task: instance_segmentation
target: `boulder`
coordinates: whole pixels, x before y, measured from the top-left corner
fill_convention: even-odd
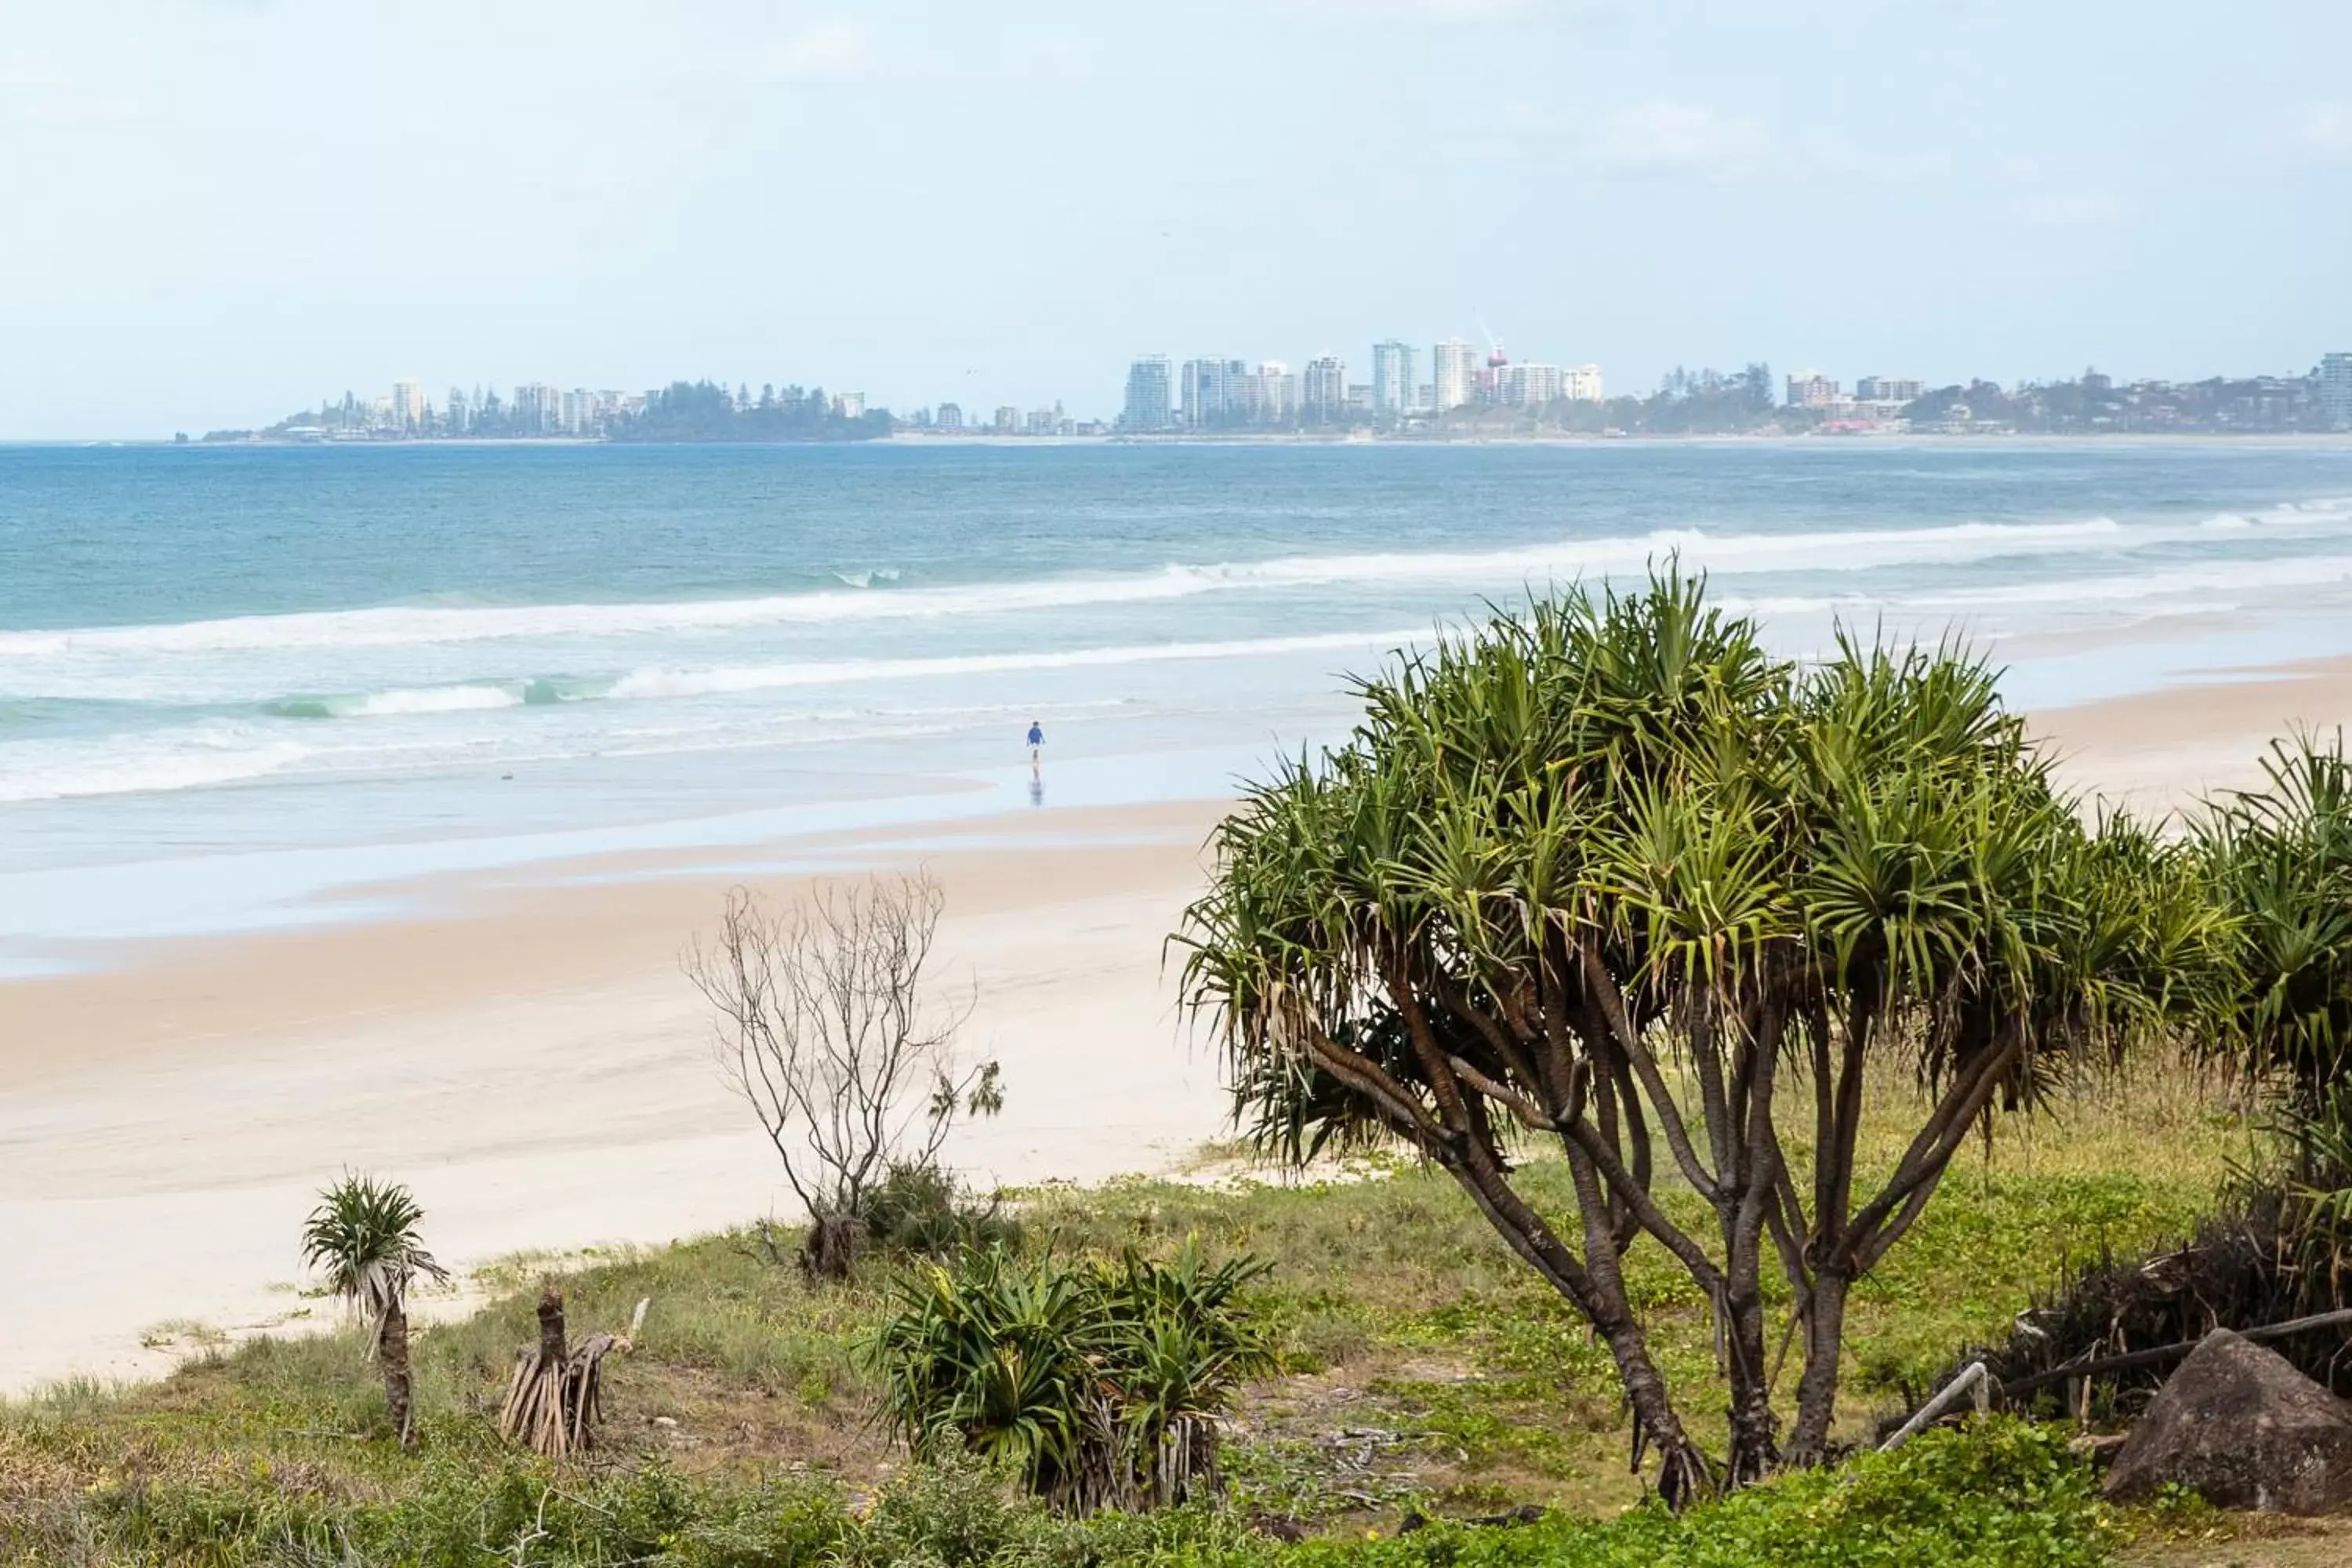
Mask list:
[[[2316,1516],[2352,1506],[2352,1408],[2274,1353],[2225,1329],[2208,1335],[2172,1374],[2116,1455],[2105,1489],[2109,1499],[2126,1502],[2147,1498],[2168,1482],[2192,1489],[2218,1507]]]

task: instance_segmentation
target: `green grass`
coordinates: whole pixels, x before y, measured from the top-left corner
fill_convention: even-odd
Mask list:
[[[0,1561],[244,1563],[493,1562],[548,1520],[523,1562],[788,1563],[779,1541],[825,1538],[839,1553],[867,1549],[842,1533],[857,1501],[914,1485],[877,1426],[853,1347],[885,1309],[880,1273],[842,1289],[813,1289],[743,1234],[576,1263],[563,1279],[572,1334],[624,1326],[640,1297],[652,1302],[635,1353],[608,1364],[608,1439],[593,1467],[558,1482],[498,1444],[489,1422],[517,1348],[531,1340],[538,1266],[517,1267],[491,1281],[503,1293],[473,1317],[419,1329],[415,1352],[423,1455],[404,1458],[392,1439],[376,1376],[352,1329],[210,1349],[163,1383],[115,1392],[82,1383],[0,1409]],[[1208,1522],[1118,1525],[1087,1539],[1137,1561],[1257,1563],[1275,1550],[1239,1521],[1276,1514],[1359,1542],[1290,1553],[1289,1561],[1517,1562],[1542,1542],[1549,1563],[1760,1562],[1664,1533],[1699,1526],[1643,1517],[1600,1527],[1639,1500],[1610,1359],[1437,1174],[1390,1162],[1370,1178],[1312,1184],[1130,1181],[1020,1194],[1028,1245],[1071,1255],[1164,1250],[1192,1236],[1213,1253],[1250,1251],[1276,1264],[1257,1299],[1280,1343],[1284,1370],[1248,1393],[1228,1447],[1233,1505]],[[1922,1385],[1965,1342],[1994,1336],[2070,1262],[2144,1249],[2186,1233],[2210,1206],[2228,1162],[2247,1148],[2215,1085],[2178,1069],[2095,1085],[2032,1130],[1962,1156],[1922,1224],[1854,1300],[1843,1428],[1853,1436]],[[1704,1430],[1718,1420],[1708,1324],[1682,1277],[1645,1241],[1627,1263],[1666,1371]],[[1727,1542],[1797,1512],[1865,1523],[1847,1504],[1872,1494],[1861,1480],[1806,1476],[1708,1514]],[[1399,1543],[1361,1543],[1404,1512],[1494,1512],[1528,1500],[1567,1510],[1559,1521],[1523,1531],[1436,1531]],[[2011,1542],[1980,1561],[2074,1563],[2090,1537],[2077,1510],[2044,1557]],[[1532,1158],[1521,1176],[1540,1205],[1565,1209],[1562,1171]],[[635,1521],[673,1544],[623,1553],[597,1520]],[[382,1531],[383,1552],[348,1558],[337,1540]],[[1900,1128],[1887,1124],[1873,1141],[1874,1159],[1891,1162]],[[1906,1562],[1852,1553],[1788,1562]],[[1192,1535],[1139,1544],[1155,1528]]]
[[[2088,1568],[2104,1561],[2116,1531],[2094,1497],[2092,1479],[2054,1434],[1998,1419],[1966,1433],[1936,1433],[1895,1456],[1874,1456],[1842,1470],[1798,1474],[1675,1518],[1651,1505],[1605,1521],[1555,1512],[1523,1527],[1440,1522],[1410,1531],[1373,1530],[1292,1547],[1255,1532],[1233,1511],[1185,1509],[1159,1515],[1062,1520],[977,1471],[955,1466],[908,1472],[859,1509],[839,1489],[808,1479],[719,1486],[656,1464],[626,1473],[551,1478],[508,1457],[441,1453],[418,1463],[413,1483],[395,1495],[352,1489],[287,1466],[160,1483],[104,1477],[68,1501],[46,1504],[1,1492],[0,1539],[18,1563],[154,1563],[250,1565],[354,1563],[466,1568],[490,1562],[714,1568],[832,1564],[841,1568],[1077,1568],[1089,1563],[1183,1564],[1197,1568],[1644,1568],[1661,1563],[1715,1568],[1882,1568],[1963,1562],[1983,1568]]]

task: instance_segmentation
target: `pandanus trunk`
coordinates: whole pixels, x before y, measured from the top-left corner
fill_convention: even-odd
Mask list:
[[[1726,1367],[1731,1397],[1727,1413],[1730,1440],[1725,1481],[1727,1489],[1747,1486],[1766,1478],[1780,1459],[1777,1443],[1778,1418],[1772,1410],[1766,1365],[1766,1329],[1760,1289],[1734,1288],[1727,1296],[1725,1313]]]
[[[388,1411],[403,1449],[415,1447],[413,1395],[408,1327],[404,1306],[395,1300],[385,1312],[379,1326],[378,1353],[383,1379]]]
[[[1806,1308],[1807,1362],[1799,1385],[1797,1418],[1787,1458],[1794,1464],[1817,1464],[1825,1460],[1838,1384],[1843,1321],[1850,1282],[1841,1272],[1825,1270],[1818,1276]]]
[[[568,1358],[566,1323],[562,1299],[551,1279],[543,1283],[541,1295],[537,1306],[537,1315],[540,1331],[540,1356],[541,1366],[559,1368],[564,1366]]]

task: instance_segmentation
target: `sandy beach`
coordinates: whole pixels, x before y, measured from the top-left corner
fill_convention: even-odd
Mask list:
[[[716,1069],[707,1008],[678,970],[681,951],[738,880],[790,899],[806,875],[746,875],[747,850],[536,866],[433,884],[424,917],[146,946],[109,969],[0,984],[0,1252],[34,1288],[10,1293],[0,1346],[0,1390],[18,1391],[68,1374],[133,1377],[164,1371],[206,1329],[236,1335],[313,1321],[330,1309],[301,1294],[294,1237],[314,1190],[347,1165],[398,1176],[417,1190],[440,1256],[467,1268],[520,1250],[651,1243],[792,1210],[773,1154]],[[1004,1066],[1004,1115],[959,1136],[950,1158],[980,1181],[1084,1180],[1176,1167],[1223,1127],[1216,1061],[1181,1021],[1162,943],[1202,878],[1202,847],[1221,802],[1037,812],[963,820],[909,839],[874,832],[793,842],[792,856],[847,867],[927,868],[946,889],[941,979],[977,989],[966,1047]],[[2269,736],[2352,717],[2352,661],[2334,661],[2042,713],[2035,717],[2072,785],[2156,811],[2255,778],[2254,758]]]
[[[0,985],[0,1249],[37,1289],[13,1293],[0,1341],[0,1390],[17,1391],[63,1375],[135,1376],[164,1371],[194,1342],[181,1319],[235,1335],[292,1323],[321,1307],[299,1296],[294,1235],[316,1187],[346,1166],[395,1174],[417,1191],[443,1259],[467,1268],[517,1250],[664,1240],[793,1209],[772,1153],[716,1068],[708,1009],[679,971],[691,935],[713,929],[726,889],[741,879],[786,900],[803,879],[742,876],[685,859],[662,868],[597,863],[535,867],[530,880],[436,887],[433,902],[462,904],[463,916],[175,943],[141,953],[122,968]],[[1176,1163],[1217,1130],[1223,1109],[1214,1062],[1190,1044],[1162,972],[1162,941],[1199,879],[1200,849],[1218,809],[1214,804],[1045,813],[964,824],[900,849],[874,836],[797,846],[887,868],[928,868],[947,891],[938,974],[945,986],[977,988],[965,1047],[1003,1064],[1005,1112],[958,1137],[950,1158],[982,1183],[1095,1178]]]

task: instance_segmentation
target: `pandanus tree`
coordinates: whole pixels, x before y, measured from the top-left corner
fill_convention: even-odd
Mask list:
[[[1654,1451],[1660,1493],[1675,1503],[1823,1455],[1831,1439],[1847,1300],[1854,1284],[1914,1227],[1970,1130],[2034,1100],[2058,1053],[2116,1038],[2162,1005],[2147,982],[2204,906],[2164,890],[2188,879],[2129,824],[2088,831],[2053,784],[1985,667],[1955,648],[1893,649],[1850,639],[1811,668],[1770,658],[1750,623],[1706,606],[1702,583],[1670,574],[1631,596],[1574,591],[1408,657],[1360,688],[1367,713],[1346,745],[1280,767],[1218,829],[1216,875],[1181,930],[1188,1000],[1217,1022],[1241,1117],[1266,1144],[1302,1161],[1336,1138],[1396,1137],[1451,1174],[1510,1247],[1587,1321],[1611,1352],[1632,1409],[1634,1465]],[[1627,1292],[1622,1258],[1643,1237],[1673,1257],[1710,1303],[1729,1397],[1727,1450],[1710,1458],[1658,1367]],[[1879,1111],[1913,1117],[1900,1158],[1884,1173],[1860,1168],[1866,1101],[1880,1058],[1898,1058],[1926,1090]],[[1768,1354],[1767,1269],[1786,1279],[1799,1366],[1793,1426],[1782,1443]],[[1538,1139],[1566,1163],[1574,1212],[1539,1213],[1514,1168]],[[1704,1200],[1703,1222],[1678,1220],[1665,1189],[1682,1184]]]
[[[2242,983],[2233,990],[2232,1033],[2262,1068],[2282,1074],[2300,1112],[2316,1113],[2352,1079],[2352,768],[2340,733],[2326,743],[2312,736],[2274,742],[2263,763],[2263,784],[2213,801],[2200,823],[2200,841],[2216,903],[2231,917],[2227,950]]]
[[[2281,1240],[2298,1256],[2295,1270],[2308,1282],[2303,1305],[2314,1311],[2340,1305],[2352,1274],[2352,767],[2340,733],[2325,742],[2310,735],[2274,742],[2263,762],[2264,784],[2212,802],[2199,823],[2198,841],[2214,902],[2229,918],[2223,952],[2232,978],[2218,1036],[2241,1052],[2245,1068],[2280,1086],[2289,1166],[2279,1184]]]
[[[305,1266],[320,1269],[331,1290],[358,1310],[368,1329],[370,1354],[380,1363],[389,1415],[403,1447],[415,1445],[414,1401],[405,1296],[419,1275],[446,1280],[447,1271],[424,1248],[417,1230],[424,1213],[405,1186],[354,1173],[324,1189],[302,1232]]]

